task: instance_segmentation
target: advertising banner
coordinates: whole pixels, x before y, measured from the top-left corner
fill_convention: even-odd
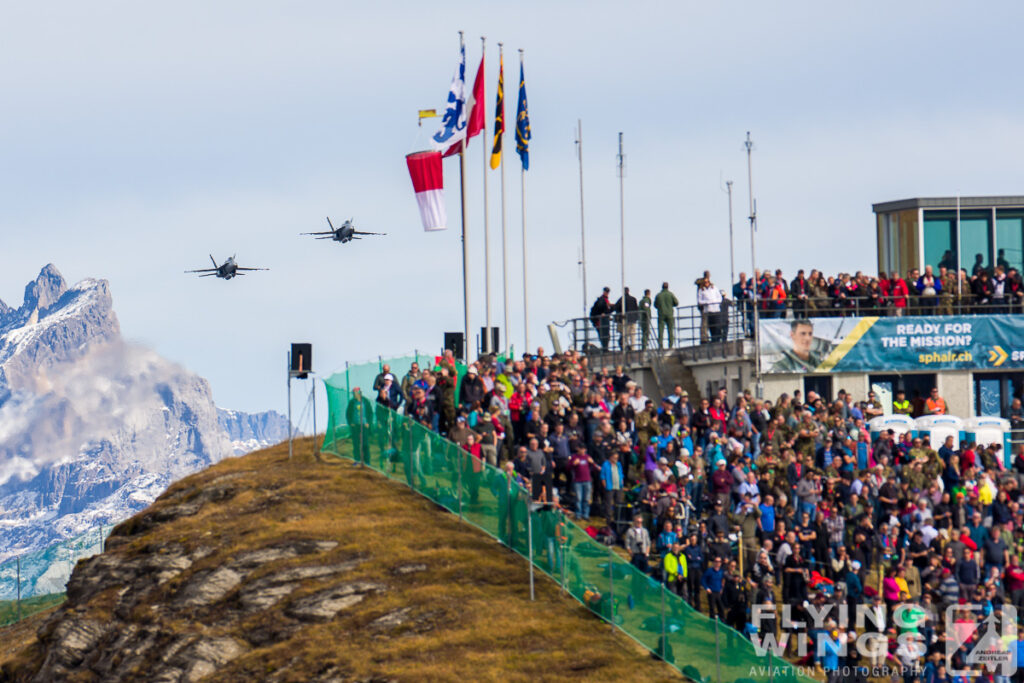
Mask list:
[[[803,320],[764,319],[760,321],[760,345],[763,373],[896,372],[965,369],[1024,369],[1024,315],[990,315],[983,316],[887,317],[834,317]]]

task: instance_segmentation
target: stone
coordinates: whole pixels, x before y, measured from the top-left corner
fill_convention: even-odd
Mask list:
[[[231,567],[221,567],[198,579],[194,579],[186,585],[181,594],[181,601],[186,606],[202,606],[209,605],[220,600],[240,585],[244,576]]]
[[[409,606],[391,611],[370,622],[369,628],[383,630],[393,628],[403,624],[408,621],[411,610]]]
[[[296,618],[307,621],[327,621],[333,619],[339,612],[361,602],[369,593],[383,591],[387,589],[383,584],[366,581],[357,581],[320,591],[299,599],[288,608],[287,613]]]

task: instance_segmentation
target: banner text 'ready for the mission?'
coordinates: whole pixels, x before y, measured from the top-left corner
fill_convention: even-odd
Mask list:
[[[966,322],[951,322],[947,323],[924,323],[896,324],[896,335],[879,337],[883,348],[923,348],[946,347],[970,347],[972,343],[972,323]]]

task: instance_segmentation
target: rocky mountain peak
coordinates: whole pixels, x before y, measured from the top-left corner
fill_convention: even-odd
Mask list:
[[[37,309],[45,309],[55,304],[68,289],[66,281],[55,265],[48,264],[42,268],[36,279],[26,285],[24,297],[23,310],[30,311]]]

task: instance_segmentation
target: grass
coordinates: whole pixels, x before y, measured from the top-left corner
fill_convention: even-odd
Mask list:
[[[290,601],[330,584],[310,579],[290,598],[252,616],[224,617],[234,597],[229,595],[220,608],[190,613],[141,605],[125,618],[140,624],[158,620],[160,628],[173,633],[231,636],[252,644],[248,651],[207,678],[212,681],[258,680],[307,681],[330,672],[345,680],[391,679],[417,681],[679,680],[679,675],[560,591],[557,584],[537,574],[537,601],[530,601],[527,565],[520,557],[408,489],[373,472],[327,456],[325,464],[313,461],[314,439],[297,441],[296,457],[289,462],[286,445],[227,460],[171,486],[153,507],[166,507],[191,497],[227,474],[238,493],[229,500],[206,503],[196,515],[159,524],[136,536],[120,536],[118,532],[141,524],[142,512],[113,533],[106,553],[131,558],[179,543],[187,549],[208,548],[213,552],[155,592],[152,604],[167,604],[197,571],[220,566],[244,551],[295,538],[338,541],[338,546],[326,553],[277,562],[254,573],[249,580],[283,567],[331,563],[359,556],[365,561],[340,579],[384,582],[389,588],[325,623],[295,623],[283,613]],[[41,614],[0,630],[0,664],[10,679],[30,677],[45,655],[33,634],[51,614]],[[55,618],[72,608],[80,618],[110,619],[117,586],[83,604],[58,607]],[[370,627],[372,620],[406,607],[409,620],[394,628]],[[297,630],[280,638],[255,639],[253,634],[272,632],[288,622]],[[401,575],[396,568],[414,563],[426,565],[425,571]]]
[[[65,600],[65,593],[57,593],[31,597],[21,600],[20,609],[17,601],[0,601],[0,625],[12,624],[20,618],[25,618],[42,611],[47,610],[60,604]]]

